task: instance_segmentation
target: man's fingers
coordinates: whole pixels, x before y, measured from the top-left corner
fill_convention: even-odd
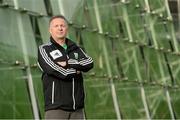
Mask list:
[[[77,74],[80,74],[82,72],[80,71],[76,71]]]
[[[62,61],[64,62],[57,62],[58,64],[64,67],[65,65],[66,67],[66,61]]]

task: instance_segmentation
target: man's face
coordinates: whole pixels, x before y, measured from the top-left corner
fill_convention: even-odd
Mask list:
[[[68,31],[68,27],[66,21],[64,19],[60,18],[56,18],[52,20],[49,27],[49,31],[52,37],[56,40],[60,39],[64,39],[66,36]]]

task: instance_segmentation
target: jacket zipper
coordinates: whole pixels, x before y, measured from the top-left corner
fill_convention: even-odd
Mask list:
[[[73,104],[73,108],[75,111],[75,105],[76,105],[75,101],[74,90],[74,79],[73,77],[72,86],[72,92]]]
[[[54,83],[55,84],[53,80],[52,87],[52,105],[54,102],[54,85],[55,87]]]

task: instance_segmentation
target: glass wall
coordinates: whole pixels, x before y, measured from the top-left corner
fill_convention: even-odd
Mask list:
[[[172,0],[80,0],[53,0],[33,0],[29,1],[23,0],[0,0],[0,79],[0,119],[21,119],[44,118],[44,102],[41,78],[41,73],[37,65],[37,47],[41,44],[49,41],[48,24],[49,19],[52,15],[63,14],[69,21],[69,32],[68,37],[74,41],[84,49],[94,59],[94,68],[89,72],[84,74],[85,80],[86,97],[85,106],[86,115],[87,119],[171,119],[180,118],[180,111],[179,107],[180,101],[180,95],[178,94],[180,89],[180,59],[179,22],[178,5],[180,5],[179,1],[173,0],[178,4],[172,4]]]

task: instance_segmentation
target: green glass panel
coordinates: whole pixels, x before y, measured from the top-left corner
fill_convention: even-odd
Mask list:
[[[158,0],[154,1],[152,0],[148,0],[149,4],[149,8],[150,6],[151,10],[158,11],[156,12],[161,13],[165,15],[166,17],[167,15],[167,10],[162,8],[166,7],[165,6],[165,2],[167,1],[163,0]]]
[[[27,47],[22,49],[26,49],[26,53],[24,53],[24,57],[27,53],[27,57],[29,58],[29,64],[33,64],[36,63],[37,59],[36,61],[37,55],[37,46],[36,44],[34,35],[32,29],[31,23],[28,15],[23,15],[21,16],[22,20],[23,25],[22,23],[23,28],[22,29],[26,32],[22,32],[25,34],[23,34],[24,38],[23,41],[25,41],[20,44],[25,47]]]
[[[92,32],[82,31],[82,39],[83,45],[87,53],[93,58],[94,62],[94,67],[93,69],[95,73],[96,71],[97,75],[102,75],[107,73],[105,61],[102,51],[102,47],[101,40],[106,40],[103,37],[97,34]]]
[[[78,40],[80,37],[78,37],[77,32],[78,32],[78,29],[77,29],[71,25],[70,24],[68,29],[68,36],[67,37],[73,41],[76,42],[77,44],[79,44],[79,40]],[[79,30],[79,31],[81,31]],[[80,34],[79,35],[80,36]],[[80,32],[79,32],[80,33]]]
[[[89,1],[88,0],[84,0],[83,2],[83,6],[81,8],[77,9],[77,10],[74,14],[72,18],[72,20],[73,22],[78,24],[79,25],[85,25],[92,29],[96,29],[98,28],[97,25],[97,20],[95,16],[96,16],[95,13],[96,9],[95,11],[94,6],[93,0]],[[78,17],[76,16],[80,16],[80,18]]]
[[[25,9],[29,11],[35,12],[39,14],[46,15],[47,15],[45,7],[44,0],[37,0],[39,1],[35,0],[6,0],[5,2],[11,5],[15,6],[17,3],[18,8]]]
[[[149,104],[149,108],[151,112],[151,117],[154,119],[160,119],[158,118],[165,119],[171,119],[170,111],[169,110],[167,101],[167,97],[165,95],[165,89],[162,88],[158,86],[148,86],[145,88],[148,104]]]
[[[119,56],[118,58],[117,53],[119,46],[117,44],[117,39],[106,38],[104,39],[103,39],[105,43],[107,50],[107,55],[110,56],[108,55],[112,56],[107,58],[109,59],[110,68],[111,66],[112,75],[115,76],[120,76],[122,71],[120,71],[119,67],[122,67],[119,65],[120,66],[117,65],[118,63]]]
[[[170,68],[173,81],[171,82],[173,82],[172,85],[175,86],[180,86],[180,59],[179,61],[180,56],[179,55],[171,54],[167,54],[168,61]]]
[[[68,20],[70,21],[72,20],[72,16],[75,14],[76,10],[77,10],[82,7],[83,3],[83,0],[72,0],[74,1],[70,0],[57,0],[59,1],[55,0],[50,0],[50,2],[52,6],[53,15],[57,15],[61,14],[65,15]]]
[[[14,90],[16,90],[12,93],[15,98],[14,100],[13,98],[13,101],[15,109],[15,117],[16,119],[25,118],[29,118],[27,119],[33,118],[33,113],[30,101],[29,93],[30,94],[27,87],[28,85],[27,86],[27,81],[26,79],[22,79],[24,75],[20,76],[18,79],[17,74],[16,72],[15,75],[17,77],[14,84]]]
[[[14,30],[14,28],[18,28],[17,23],[17,13],[8,9],[6,9],[0,8],[0,15],[4,16],[5,17],[0,17],[0,21],[1,27],[0,26],[1,31],[0,34],[1,38],[0,43],[1,48],[2,59],[4,59],[8,61],[13,61],[18,60],[23,61],[22,59],[22,55],[19,53],[22,53],[22,49],[21,44],[19,40],[20,40],[20,38],[18,30]]]
[[[0,69],[1,75],[0,82],[1,80],[0,88],[1,88],[0,92],[1,96],[0,101],[0,118],[3,119],[7,118],[10,119],[20,119],[24,118],[28,119],[32,119],[33,114],[32,113],[31,105],[28,91],[27,86],[27,81],[24,76],[23,71],[19,66],[7,65],[0,64]],[[6,108],[8,109],[3,109]]]
[[[112,35],[115,35],[119,33],[118,30],[119,30],[118,27],[117,16],[115,16],[115,12],[112,11],[113,7],[112,1],[106,0],[97,0],[98,9],[99,11],[102,28],[104,33],[107,32],[108,32]],[[93,3],[94,7],[96,6],[94,4],[96,3]],[[113,26],[112,24],[113,22]],[[110,16],[112,17],[109,17]]]
[[[144,48],[145,58],[147,62],[147,66],[148,72],[147,76],[150,77],[147,79],[151,82],[154,82],[158,84],[165,85],[171,85],[171,80],[167,65],[167,62],[165,61],[165,57],[163,53],[159,51],[154,49],[155,48]]]
[[[107,80],[103,80],[93,79],[93,80],[88,78],[85,82],[86,94],[86,105],[85,107],[87,119],[114,119],[116,118],[116,114],[114,110],[112,98],[111,92],[110,85]]]
[[[147,72],[145,65],[146,65],[144,60],[143,59],[141,51],[140,53],[140,49],[138,45],[139,44],[134,44],[128,41],[117,40],[117,44],[114,45],[116,45],[117,53],[117,57],[119,57],[119,64],[120,62],[122,69],[122,73],[120,74],[124,74],[124,78],[125,76],[128,80],[133,81],[137,80],[138,81],[147,80],[146,72]]]
[[[8,102],[4,103],[1,102],[0,105],[0,119],[5,119],[16,118],[12,116],[14,116],[14,110],[12,104]]]
[[[169,32],[164,29],[167,29],[165,24],[161,23],[157,23],[155,26],[155,30],[157,34],[158,33],[157,35],[156,33],[156,37],[158,41],[159,46],[158,44],[158,46],[161,48],[162,48],[167,51],[168,50],[170,50],[170,42],[169,44],[171,37],[172,36],[168,33]]]
[[[41,17],[39,18],[38,19],[38,25],[40,32],[43,42],[44,43],[48,42],[49,40],[50,35],[48,31],[49,23],[49,18],[45,17]]]
[[[146,117],[145,111],[144,108],[142,101],[141,96],[140,88],[138,84],[125,82],[124,83],[119,81],[120,82],[116,81],[118,82],[115,82],[116,89],[118,97],[119,107],[120,105],[120,110],[122,114],[122,118],[125,119],[136,119],[140,118],[145,119]]]
[[[41,77],[41,72],[39,68],[37,67],[33,67],[35,68],[31,68],[31,72],[33,80],[34,85],[34,89],[36,96],[37,103],[39,108],[41,118],[44,119],[44,115],[45,109],[44,111],[45,107],[44,109],[45,104],[44,106],[44,100],[43,87]]]
[[[13,110],[12,116],[4,116],[4,118],[12,118],[16,119],[25,118],[31,119],[33,117],[32,108],[30,101],[26,76],[27,73],[23,70],[21,69],[25,67],[24,64],[31,65],[35,63],[36,63],[37,51],[36,47],[37,48],[34,37],[33,32],[31,27],[31,23],[28,15],[26,14],[22,14],[16,11],[13,11],[9,9],[0,9],[0,14],[5,16],[1,19],[2,28],[1,26],[2,36],[2,38],[0,42],[3,43],[2,48],[3,52],[1,52],[2,58],[2,62],[1,73],[4,74],[4,77],[1,77],[1,81],[5,80],[7,84],[8,80],[11,83],[5,85],[1,84],[2,85],[7,88],[1,88],[11,93],[6,96],[5,96],[13,106],[12,108]],[[15,62],[19,64],[21,65],[19,67],[18,65],[16,70]],[[5,28],[9,28],[9,30],[7,29]],[[3,112],[0,114],[4,114]],[[9,66],[4,66],[7,65]],[[13,71],[8,71],[11,70]],[[6,86],[8,85],[9,87]]]
[[[180,107],[179,109],[180,103],[180,96],[176,94],[180,92],[180,90],[178,89],[170,89],[171,99],[174,112],[175,115],[178,120],[180,117]]]
[[[9,10],[10,9],[0,9],[0,14],[5,16],[3,17],[1,17],[2,23],[1,21],[2,27],[1,34],[2,36],[1,43],[4,44],[2,48],[4,50],[8,53],[5,57],[4,59],[11,60],[8,58],[10,58],[15,61],[15,60],[19,60],[22,61],[23,50],[26,49],[26,53],[30,60],[31,60],[37,57],[37,49],[33,33],[31,26],[30,20],[27,14],[19,14],[18,12]],[[26,45],[26,47],[24,48],[22,47]],[[15,28],[16,28],[16,30],[12,30]],[[9,30],[7,29],[8,27],[9,29]],[[7,50],[9,51],[6,51]]]

